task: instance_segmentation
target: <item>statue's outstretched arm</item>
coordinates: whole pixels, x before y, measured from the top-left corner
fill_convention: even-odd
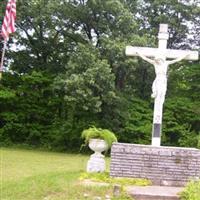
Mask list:
[[[182,60],[188,56],[190,54],[185,54],[185,55],[173,60],[169,61],[167,61],[168,65],[173,64]]]
[[[138,52],[137,53],[138,57],[139,56],[144,60],[154,65],[155,64],[154,60],[151,59],[143,55]]]

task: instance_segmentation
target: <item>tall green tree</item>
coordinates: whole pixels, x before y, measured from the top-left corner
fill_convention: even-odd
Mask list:
[[[119,0],[62,0],[58,1],[48,0],[25,0],[17,2],[17,31],[9,41],[10,48],[15,43],[15,51],[12,47],[6,54],[10,69],[4,75],[0,86],[1,90],[0,95],[1,121],[0,138],[8,143],[22,143],[45,146],[49,148],[70,149],[79,147],[81,143],[80,134],[84,129],[91,125],[99,126],[110,129],[118,135],[119,141],[141,143],[149,143],[151,136],[151,121],[153,110],[153,100],[150,99],[151,87],[155,74],[153,66],[136,57],[128,58],[124,54],[126,45],[157,47],[157,36],[159,23],[168,23],[170,28],[169,48],[186,48],[194,46],[198,49],[200,44],[192,38],[188,39],[187,35],[191,32],[197,41],[199,27],[198,16],[199,7],[184,1],[167,1],[159,0],[153,1],[145,0],[141,1]],[[181,62],[169,68],[169,77],[167,99],[164,112],[163,135],[163,142],[168,145],[191,146],[197,146],[198,135],[200,130],[199,124],[199,74],[200,70],[199,63]],[[188,26],[194,18],[195,20],[194,26]],[[187,135],[193,135],[193,141]]]

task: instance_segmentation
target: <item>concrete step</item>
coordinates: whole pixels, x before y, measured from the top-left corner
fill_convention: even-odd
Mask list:
[[[136,200],[179,200],[179,194],[183,189],[183,187],[176,187],[158,186],[127,186],[126,189],[127,193],[131,196]]]

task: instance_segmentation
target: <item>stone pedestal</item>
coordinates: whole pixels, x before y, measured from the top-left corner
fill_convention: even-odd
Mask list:
[[[189,180],[194,179],[200,179],[200,150],[193,148],[164,147],[155,147],[148,145],[127,144],[123,143],[113,143],[111,151],[111,158],[110,175],[114,177],[122,177],[145,178],[151,180],[154,185],[175,186],[184,186]]]
[[[104,158],[104,156],[103,155],[98,153],[95,153],[91,155],[90,158],[87,163],[87,172],[104,172],[106,169],[106,164]]]
[[[90,149],[94,151],[95,153],[91,155],[89,160],[87,164],[87,172],[104,172],[106,169],[106,164],[104,159],[104,155],[103,155],[100,153],[108,149],[108,145],[107,144],[104,140],[98,139],[90,139],[89,144]]]

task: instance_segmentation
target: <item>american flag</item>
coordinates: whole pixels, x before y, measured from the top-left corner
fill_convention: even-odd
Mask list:
[[[4,41],[7,41],[9,37],[9,34],[15,32],[16,29],[15,28],[16,11],[16,0],[8,0],[7,6],[6,7],[6,11],[2,26],[1,34],[4,39]]]

